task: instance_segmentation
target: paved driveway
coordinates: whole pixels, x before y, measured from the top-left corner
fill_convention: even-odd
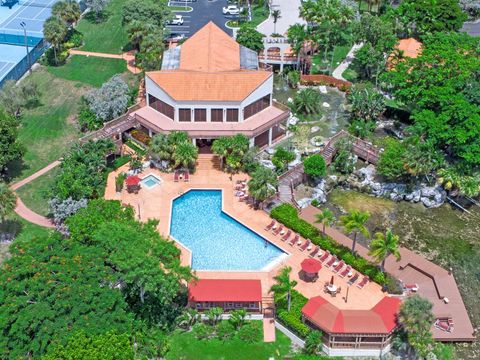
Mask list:
[[[276,33],[285,34],[289,27],[297,23],[305,24],[305,21],[299,17],[299,8],[301,5],[301,0],[272,0],[272,10],[280,10],[281,16],[278,20],[276,26]],[[257,26],[257,30],[267,36],[271,35],[274,31],[274,26],[273,19],[271,16],[265,21]]]
[[[189,37],[210,21],[212,21],[230,35],[232,35],[232,30],[227,28],[225,24],[228,20],[234,18],[223,15],[222,8],[227,5],[227,0],[198,0],[194,2],[188,1],[187,6],[193,7],[193,11],[189,12],[175,12],[175,13],[183,16],[184,20],[183,25],[168,25],[167,27],[172,33],[183,34],[187,37]],[[185,1],[170,1],[170,6],[185,6]]]

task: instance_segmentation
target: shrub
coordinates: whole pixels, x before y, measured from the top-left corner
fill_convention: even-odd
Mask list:
[[[196,338],[196,339],[201,340],[210,339],[213,335],[214,331],[213,327],[203,323],[198,323],[194,325],[192,329],[193,333]]]
[[[102,127],[103,123],[100,119],[98,119],[94,112],[87,107],[84,107],[80,112],[78,116],[77,120],[80,126],[81,131],[91,131],[99,129]]]
[[[237,337],[241,340],[248,343],[254,343],[260,341],[262,337],[262,332],[259,325],[257,321],[251,321],[241,327],[239,331],[237,333]]]
[[[320,350],[322,342],[322,334],[319,330],[314,330],[309,333],[305,340],[305,346],[304,351],[308,354],[315,354]]]
[[[280,299],[276,298],[275,301],[277,309],[277,317],[280,322],[286,326],[292,331],[302,338],[306,338],[311,330],[309,327],[302,322],[302,316],[301,311],[307,302],[309,300],[297,291],[293,289],[291,296],[291,307],[290,311],[287,311],[287,302],[286,298]]]
[[[232,338],[235,333],[235,330],[233,326],[230,322],[226,321],[221,321],[218,325],[216,329],[216,334],[218,339],[221,340],[226,340]]]
[[[122,191],[124,182],[126,178],[126,174],[122,172],[117,177],[116,175],[115,181],[115,185],[117,193]]]
[[[311,240],[315,244],[335,255],[347,264],[352,266],[356,270],[368,276],[374,281],[382,285],[386,283],[385,274],[380,271],[378,267],[360,256],[351,254],[350,249],[344,246],[339,244],[329,237],[322,236],[317,228],[313,225],[304,220],[299,218],[297,210],[292,206],[288,204],[282,204],[273,209],[270,213],[271,217],[275,219],[287,227],[298,233],[303,237]]]
[[[324,158],[319,154],[315,154],[308,157],[304,160],[304,170],[306,174],[310,176],[315,177],[325,176],[326,172],[326,164]]]
[[[289,151],[282,147],[278,147],[275,151],[275,152],[272,158],[272,162],[278,170],[284,170],[288,164],[288,163],[292,162],[295,158],[295,153],[291,151]]]

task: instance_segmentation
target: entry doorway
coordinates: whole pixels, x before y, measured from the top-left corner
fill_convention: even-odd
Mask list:
[[[214,140],[212,139],[196,139],[196,144],[199,150],[199,154],[212,154],[212,152],[211,147]]]

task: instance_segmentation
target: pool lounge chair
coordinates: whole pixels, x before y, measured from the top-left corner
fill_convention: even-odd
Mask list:
[[[361,282],[357,284],[357,287],[361,289],[363,289],[363,287],[367,285],[369,281],[369,277],[368,276],[364,276]]]
[[[272,220],[270,224],[265,227],[265,230],[268,231],[270,231],[273,227],[274,229],[275,222],[276,224],[275,220]]]
[[[337,258],[335,256],[331,256],[333,257],[327,262],[326,262],[325,266],[328,268],[330,268],[335,262],[336,260],[337,262]]]
[[[319,253],[320,249],[317,245],[314,250],[308,255],[313,258]]]
[[[311,247],[311,241],[307,240],[304,244],[300,246],[300,250],[302,251],[305,251],[310,245]]]
[[[350,267],[352,266],[347,266],[344,270],[340,272],[339,276],[342,278],[343,278],[349,274],[352,268]]]
[[[184,174],[184,182],[189,182],[189,171],[185,171]]]
[[[284,241],[288,240],[292,233],[290,229],[289,229],[285,235],[283,236],[282,236],[281,240]]]
[[[330,254],[327,250],[319,259],[322,263],[326,261],[330,255]]]
[[[293,246],[294,245],[299,241],[300,237],[298,234],[296,234],[289,243],[290,246]]]
[[[281,232],[282,232],[284,228],[282,227],[284,226],[282,226],[278,227],[279,228],[273,230],[273,234],[276,235],[277,235]]]
[[[337,265],[333,270],[336,274],[337,273],[345,266],[345,262],[344,261],[340,261]]]
[[[176,171],[174,173],[174,182],[178,182],[179,180],[179,173],[180,172]]]
[[[350,285],[350,286],[354,284],[358,279],[359,278],[359,274],[358,273],[354,273],[356,274],[348,281],[348,285]]]

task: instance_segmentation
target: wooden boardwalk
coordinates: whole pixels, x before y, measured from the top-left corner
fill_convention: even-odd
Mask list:
[[[344,130],[342,130],[330,138],[325,146],[320,153],[324,158],[326,162],[327,166],[331,164],[336,153],[337,149],[335,148],[335,144],[340,140],[345,138],[349,138],[351,142],[352,146],[352,152],[360,158],[366,162],[371,163],[375,165],[378,161],[379,157],[379,149],[372,144],[367,141],[351,135]]]

